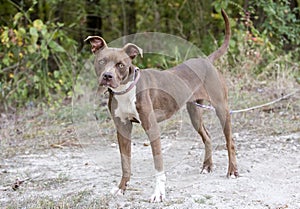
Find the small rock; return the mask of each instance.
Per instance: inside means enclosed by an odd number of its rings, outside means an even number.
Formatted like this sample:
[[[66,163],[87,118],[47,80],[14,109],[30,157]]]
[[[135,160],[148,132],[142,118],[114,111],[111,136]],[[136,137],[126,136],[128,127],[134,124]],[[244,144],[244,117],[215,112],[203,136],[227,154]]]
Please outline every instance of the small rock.
[[[238,137],[239,139],[239,133],[233,133],[233,138],[237,139]]]

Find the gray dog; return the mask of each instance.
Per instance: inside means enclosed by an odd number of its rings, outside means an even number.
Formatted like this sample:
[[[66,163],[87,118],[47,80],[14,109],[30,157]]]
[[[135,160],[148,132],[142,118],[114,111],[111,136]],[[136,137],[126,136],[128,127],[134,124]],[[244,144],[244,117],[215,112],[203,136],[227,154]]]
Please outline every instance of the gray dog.
[[[108,106],[117,130],[117,135],[121,157],[122,173],[122,177],[120,183],[116,192],[123,194],[131,175],[131,134],[133,122],[140,123],[145,131],[150,141],[156,173],[156,185],[155,190],[150,199],[151,202],[161,202],[165,197],[165,187],[166,177],[164,171],[163,160],[161,148],[160,133],[158,123],[169,118],[183,106],[186,104],[193,126],[200,135],[205,145],[205,158],[203,164],[202,171],[212,172],[212,149],[211,140],[202,120],[200,108],[195,105],[196,102],[201,104],[205,100],[210,102],[214,108],[222,126],[226,141],[229,159],[229,163],[227,176],[238,176],[234,143],[232,136],[230,117],[226,84],[221,74],[213,67],[212,63],[226,52],[228,47],[230,36],[230,28],[228,18],[225,12],[222,9],[222,14],[226,25],[225,40],[221,47],[206,58],[196,58],[190,59],[168,70],[162,71],[151,69],[140,70],[132,64],[132,61],[139,53],[142,57],[142,49],[131,43],[126,44],[123,48],[112,48],[108,47],[104,39],[98,36],[90,36],[85,39],[90,41],[95,58],[94,64],[100,87],[108,88],[109,92],[109,99]]]

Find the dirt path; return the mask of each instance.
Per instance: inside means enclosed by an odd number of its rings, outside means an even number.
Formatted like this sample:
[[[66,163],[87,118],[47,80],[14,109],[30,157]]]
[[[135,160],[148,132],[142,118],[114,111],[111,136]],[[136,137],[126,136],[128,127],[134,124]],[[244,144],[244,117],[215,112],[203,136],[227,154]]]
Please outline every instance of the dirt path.
[[[110,193],[111,189],[117,185],[121,173],[119,151],[115,142],[114,129],[110,121],[86,121],[58,124],[49,121],[45,124],[33,126],[38,122],[35,118],[32,123],[27,120],[8,119],[2,115],[1,132],[0,191],[0,208],[190,208],[289,208],[300,209],[300,143],[299,104],[294,102],[299,100],[299,96],[292,101],[286,101],[269,110],[260,110],[233,116],[234,137],[236,141],[238,164],[241,177],[236,179],[227,179],[225,175],[227,170],[227,152],[224,145],[224,140],[213,113],[205,113],[206,124],[212,135],[214,147],[213,158],[215,165],[213,173],[207,174],[199,174],[203,158],[203,145],[189,123],[184,109],[171,120],[161,125],[164,161],[167,175],[167,198],[165,202],[152,204],[147,202],[154,188],[154,181],[152,157],[149,145],[145,146],[146,138],[141,129],[136,126],[134,130],[133,147],[132,177],[128,190],[124,196],[114,196]]]

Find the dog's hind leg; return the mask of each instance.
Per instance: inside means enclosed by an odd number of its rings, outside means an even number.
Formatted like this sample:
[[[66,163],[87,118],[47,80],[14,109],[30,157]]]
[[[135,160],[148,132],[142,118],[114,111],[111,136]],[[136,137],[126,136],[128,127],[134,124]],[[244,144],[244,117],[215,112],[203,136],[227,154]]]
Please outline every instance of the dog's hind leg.
[[[203,171],[211,172],[212,170],[213,163],[212,160],[212,148],[210,136],[204,125],[202,118],[202,110],[198,107],[192,102],[188,102],[187,105],[187,109],[193,126],[196,131],[198,132],[202,139],[205,146],[205,155],[202,169],[201,173],[205,172]],[[201,101],[196,101],[199,103],[201,103]]]
[[[214,106],[216,110],[216,113],[220,121],[222,128],[223,126],[223,130],[225,137],[226,141],[226,145],[228,153],[229,163],[227,177],[229,177],[233,175],[236,177],[238,177],[239,176],[237,168],[236,155],[235,147],[233,137],[232,139],[231,120],[229,109],[227,105],[217,105],[215,106]]]
[[[228,104],[228,95],[226,86],[225,81],[223,77],[217,74],[216,70],[209,70],[206,74],[206,79],[204,83],[204,88],[207,93],[210,102],[215,109],[217,116],[219,119],[225,136],[228,153],[229,163],[227,177],[232,176],[230,175],[238,176],[235,148],[234,142],[232,137],[231,122],[230,114]]]

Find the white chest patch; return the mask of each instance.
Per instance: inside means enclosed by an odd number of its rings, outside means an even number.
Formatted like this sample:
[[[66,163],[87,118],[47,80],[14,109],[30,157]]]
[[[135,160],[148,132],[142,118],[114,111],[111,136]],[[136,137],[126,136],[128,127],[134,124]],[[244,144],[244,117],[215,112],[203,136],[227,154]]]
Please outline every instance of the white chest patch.
[[[139,121],[140,121],[139,115],[137,111],[135,101],[136,103],[136,86],[134,86],[130,91],[122,95],[114,95],[114,96],[118,103],[117,108],[115,111],[115,116],[120,118],[121,120],[121,122],[125,123],[127,118],[128,119],[130,120],[134,118]]]

